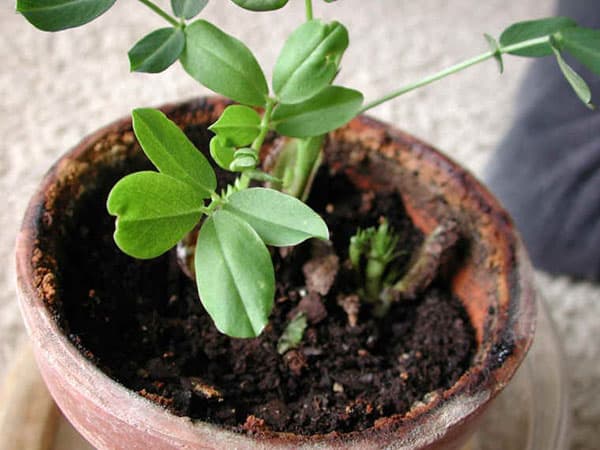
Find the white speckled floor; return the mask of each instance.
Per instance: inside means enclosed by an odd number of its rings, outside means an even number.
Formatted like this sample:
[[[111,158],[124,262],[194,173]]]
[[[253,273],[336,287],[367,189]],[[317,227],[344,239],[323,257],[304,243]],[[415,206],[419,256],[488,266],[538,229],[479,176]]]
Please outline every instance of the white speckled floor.
[[[12,1],[3,1],[0,7],[0,190],[4,198],[0,224],[0,265],[6,268],[0,275],[0,377],[24,332],[16,306],[13,258],[15,236],[28,198],[51,163],[84,135],[138,107],[207,94],[177,66],[160,75],[129,74],[126,53],[136,40],[163,23],[134,1],[120,1],[108,14],[84,28],[51,35],[35,30],[13,11]],[[343,0],[331,5],[315,1],[317,17],[337,18],[348,25],[353,43],[344,60],[340,83],[363,90],[367,99],[486,49],[483,32],[498,35],[507,24],[521,19],[542,17],[551,13],[552,0],[419,0]],[[373,114],[433,143],[478,174],[510,122],[515,91],[528,62],[510,57],[502,76],[492,61],[374,110]],[[559,329],[566,350],[572,386],[573,426],[573,449],[598,449],[597,430],[600,420],[600,286],[539,274],[539,285]],[[302,19],[303,1],[293,0],[283,12],[252,15],[239,10],[226,0],[213,0],[205,11],[206,16],[250,44],[265,68],[272,66],[285,33]]]

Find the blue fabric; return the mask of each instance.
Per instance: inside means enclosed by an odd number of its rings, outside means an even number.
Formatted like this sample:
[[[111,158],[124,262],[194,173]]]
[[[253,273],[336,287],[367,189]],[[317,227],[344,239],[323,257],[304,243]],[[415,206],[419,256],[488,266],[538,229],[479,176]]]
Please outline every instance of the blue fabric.
[[[592,112],[581,103],[561,74],[554,58],[547,57],[535,61],[526,78],[516,100],[517,114],[511,129],[499,145],[488,167],[486,178],[487,183],[513,216],[536,267],[552,273],[561,273],[584,278],[600,279],[600,110]],[[558,6],[558,14],[573,18],[582,26],[600,28],[600,0],[562,0]],[[600,104],[600,79],[571,58],[565,58],[589,83],[595,101]]]

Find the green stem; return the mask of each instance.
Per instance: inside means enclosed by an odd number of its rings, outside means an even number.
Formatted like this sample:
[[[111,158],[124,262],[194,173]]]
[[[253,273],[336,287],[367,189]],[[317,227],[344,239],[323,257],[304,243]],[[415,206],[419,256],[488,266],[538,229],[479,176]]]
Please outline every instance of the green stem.
[[[180,27],[181,25],[180,21],[179,21],[170,15],[150,0],[138,0],[145,5],[157,14],[166,20],[172,25],[176,27]]]
[[[312,0],[305,0],[306,22],[307,21],[309,21],[313,19],[313,11]]]
[[[369,257],[367,260],[365,271],[365,296],[368,301],[373,302],[377,301],[381,292],[383,271],[384,273],[386,266],[380,259]]]
[[[275,100],[269,97],[266,102],[265,109],[260,125],[260,130],[258,135],[252,143],[251,147],[255,152],[259,153],[270,126],[272,112],[275,105]]]
[[[298,139],[292,183],[286,187],[285,192],[304,201],[306,200],[310,192],[311,185],[317,170],[320,165],[322,158],[322,149],[325,139],[324,135],[302,139]]]
[[[258,156],[267,134],[269,130],[271,119],[272,112],[275,105],[275,100],[269,97],[266,102],[265,109],[260,125],[260,130],[258,136],[254,140],[251,145],[251,149],[255,151]],[[241,173],[239,180],[239,185],[240,189],[246,189],[249,185],[251,179],[249,175],[243,172]]]
[[[498,51],[489,51],[459,63],[427,77],[415,82],[411,83],[376,100],[367,104],[360,110],[359,114],[404,94],[455,73],[494,57],[499,53],[504,54],[536,45],[549,42],[550,40],[550,34],[542,37],[532,39],[504,47],[499,48]]]

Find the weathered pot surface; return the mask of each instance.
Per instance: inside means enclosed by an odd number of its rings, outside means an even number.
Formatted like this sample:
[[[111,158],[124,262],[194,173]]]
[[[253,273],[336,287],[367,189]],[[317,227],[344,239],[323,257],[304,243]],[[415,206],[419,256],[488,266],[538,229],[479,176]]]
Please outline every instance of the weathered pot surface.
[[[332,169],[345,171],[358,187],[399,191],[415,224],[425,232],[430,232],[443,217],[454,217],[469,244],[463,266],[452,276],[452,290],[463,302],[474,328],[478,347],[472,366],[455,384],[440,395],[429,395],[406,414],[378,420],[373,428],[360,432],[308,436],[274,433],[249,436],[235,433],[207,423],[176,417],[109,378],[82,355],[61,331],[52,313],[60,302],[61,283],[68,283],[55,275],[60,260],[60,240],[75,208],[77,197],[96,182],[98,173],[107,165],[123,165],[140,158],[141,152],[133,136],[130,119],[120,120],[91,135],[58,161],[46,176],[29,205],[17,243],[17,268],[20,305],[42,374],[55,400],[72,424],[97,448],[148,449],[187,448],[298,448],[302,446],[349,448],[458,448],[470,434],[478,417],[493,398],[509,381],[523,359],[532,341],[535,327],[535,293],[531,268],[522,244],[509,218],[495,199],[473,176],[423,142],[369,118],[360,117],[331,135],[330,141],[342,145],[328,145],[326,160],[334,161]],[[228,102],[220,98],[207,98],[182,104],[165,106],[163,110],[181,126],[198,125],[200,130],[214,122]],[[333,158],[331,152],[345,151],[344,158]]]

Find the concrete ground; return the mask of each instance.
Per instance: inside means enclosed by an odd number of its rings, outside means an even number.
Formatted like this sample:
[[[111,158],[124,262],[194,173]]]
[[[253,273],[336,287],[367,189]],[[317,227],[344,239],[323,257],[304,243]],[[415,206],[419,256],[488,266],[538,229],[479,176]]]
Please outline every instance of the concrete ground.
[[[0,287],[0,378],[24,334],[16,303],[13,256],[15,236],[28,199],[50,164],[88,133],[139,106],[148,106],[208,94],[176,66],[159,75],[129,74],[126,52],[139,38],[164,23],[138,3],[120,1],[109,13],[86,27],[55,34],[40,33],[13,12],[12,2],[3,2],[0,11],[0,189],[4,198],[0,223]],[[482,35],[484,31],[497,36],[510,22],[551,15],[553,0],[419,0],[342,0],[332,4],[315,1],[315,16],[338,19],[348,26],[352,42],[344,60],[339,83],[362,90],[367,101],[417,78],[488,49]],[[500,75],[494,62],[489,62],[373,110],[372,114],[433,143],[478,175],[511,121],[518,85],[528,63],[520,58],[506,58],[506,73]],[[573,414],[572,449],[596,449],[600,417],[600,286],[538,273],[539,287],[548,304],[566,350]],[[212,0],[203,14],[250,45],[265,68],[272,67],[285,34],[302,20],[303,1],[292,0],[285,10],[267,14],[252,14],[241,11],[225,0]]]

